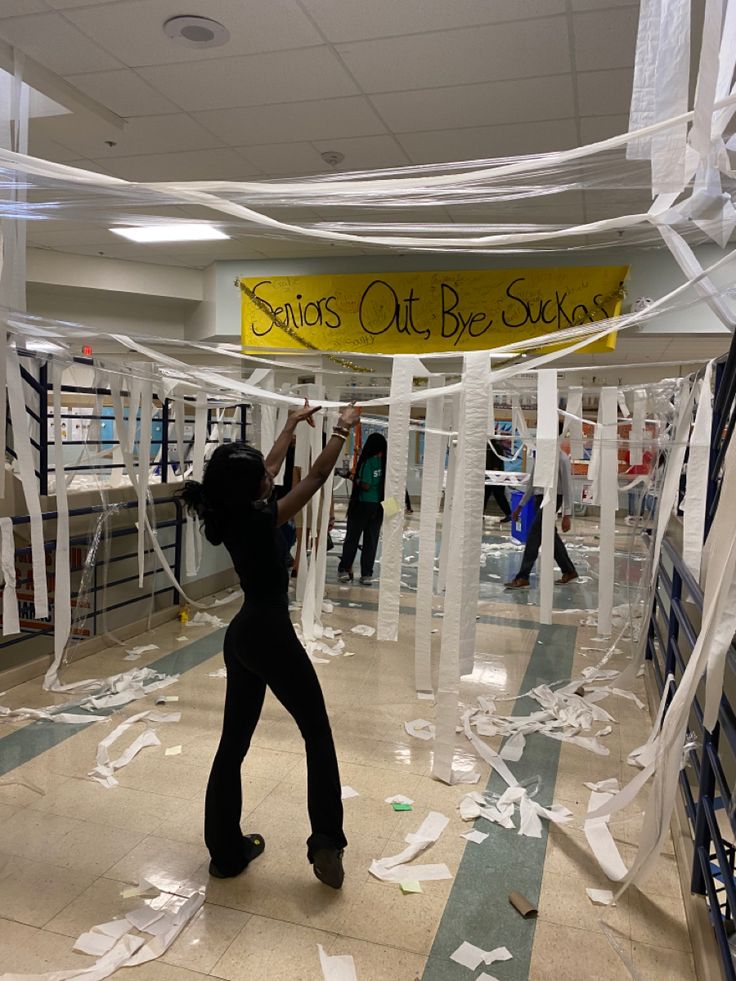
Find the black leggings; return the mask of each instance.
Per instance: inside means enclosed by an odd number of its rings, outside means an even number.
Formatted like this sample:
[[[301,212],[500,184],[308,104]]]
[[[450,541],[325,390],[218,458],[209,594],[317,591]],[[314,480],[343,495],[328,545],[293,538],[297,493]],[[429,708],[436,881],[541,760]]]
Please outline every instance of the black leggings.
[[[311,661],[295,634],[286,606],[251,606],[242,608],[228,627],[224,642],[224,656],[227,673],[227,683],[222,734],[208,782],[205,806],[205,841],[215,865],[224,870],[235,865],[243,849],[240,823],[242,807],[241,766],[260,716],[267,686],[296,721],[306,746],[308,777],[308,809],[312,833],[307,842],[309,859],[321,847],[345,848],[347,842],[342,829],[343,812],[340,777],[332,734],[321,688]]]
[[[361,566],[361,576],[368,578],[373,576],[375,558],[378,546],[383,516],[383,509],[380,503],[355,501],[348,508],[346,535],[338,570],[351,572],[360,540],[362,535]]]
[[[543,511],[541,504],[543,500],[543,495],[535,495],[535,501],[536,513],[529,531],[520,569],[517,574],[518,578],[528,579],[535,563],[541,546]],[[556,562],[563,574],[577,574],[576,569],[566,550],[564,543],[558,533],[555,524],[554,537],[554,557]],[[561,507],[562,499],[559,495],[557,501],[557,508]]]
[[[486,485],[484,495],[484,511],[487,506],[489,498],[493,496],[496,502],[503,513],[508,518],[511,514],[511,509],[506,494],[504,486],[500,485]]]

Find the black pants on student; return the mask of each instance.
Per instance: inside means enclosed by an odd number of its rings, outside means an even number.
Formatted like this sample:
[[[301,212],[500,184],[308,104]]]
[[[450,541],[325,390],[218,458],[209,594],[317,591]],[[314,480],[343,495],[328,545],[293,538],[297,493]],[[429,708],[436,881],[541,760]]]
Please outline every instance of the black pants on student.
[[[541,505],[544,495],[535,495],[535,501],[536,513],[529,532],[522,560],[521,567],[516,578],[528,579],[535,563],[541,546],[543,511]],[[577,574],[575,567],[568,554],[564,544],[558,533],[555,524],[554,543],[554,557],[556,562],[563,574]],[[558,496],[556,506],[558,510],[563,500]]]
[[[293,717],[305,742],[308,774],[308,810],[312,832],[307,842],[309,858],[321,847],[345,848],[347,842],[342,828],[343,811],[339,770],[331,729],[321,688],[311,661],[296,636],[285,599],[282,604],[268,605],[246,604],[229,625],[224,639],[224,656],[227,673],[227,683],[222,733],[208,782],[205,805],[205,842],[215,864],[222,872],[237,866],[243,850],[240,822],[242,808],[241,767],[261,712],[267,686]],[[267,834],[268,827],[252,829]]]
[[[484,499],[484,511],[488,503],[490,496],[493,496],[495,500],[505,517],[511,516],[511,508],[505,492],[505,488],[501,485],[486,485]]]
[[[378,545],[383,516],[383,509],[381,503],[374,503],[357,501],[349,505],[346,534],[339,566],[339,571],[351,571],[362,535],[361,566],[361,576],[369,578],[373,576],[374,563]]]

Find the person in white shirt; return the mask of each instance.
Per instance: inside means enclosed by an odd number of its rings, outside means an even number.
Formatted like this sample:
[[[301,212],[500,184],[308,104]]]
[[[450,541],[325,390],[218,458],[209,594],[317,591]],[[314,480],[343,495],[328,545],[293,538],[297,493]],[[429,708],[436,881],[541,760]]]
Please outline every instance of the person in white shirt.
[[[534,485],[534,480],[532,476],[524,496],[512,515],[512,520],[517,521],[522,509],[534,495],[535,501],[536,513],[529,532],[520,569],[514,579],[504,585],[508,589],[528,588],[530,574],[535,563],[540,549],[542,533],[542,506],[543,496]],[[562,510],[562,533],[569,532],[571,523],[570,518],[573,511],[573,493],[571,460],[567,453],[560,449],[557,494],[557,511]],[[559,584],[565,584],[578,579],[578,573],[555,526],[554,539],[554,558],[562,573]]]

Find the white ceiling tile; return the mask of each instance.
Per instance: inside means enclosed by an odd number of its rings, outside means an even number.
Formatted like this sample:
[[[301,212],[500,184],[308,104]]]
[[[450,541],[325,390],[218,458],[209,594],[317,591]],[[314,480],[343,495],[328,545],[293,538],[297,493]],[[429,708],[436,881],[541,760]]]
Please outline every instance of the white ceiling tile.
[[[193,114],[197,120],[228,144],[238,146],[284,142],[293,142],[372,135],[385,133],[385,127],[366,98],[361,96],[281,104],[277,106],[258,106],[207,111]]]
[[[210,148],[220,141],[186,114],[179,113],[156,116],[137,117],[129,119],[122,131],[102,123],[92,124],[88,120],[73,116],[55,117],[36,121],[39,132],[86,157],[106,159],[115,157],[172,152]],[[105,145],[106,140],[114,141],[116,145],[110,148]]]
[[[599,116],[585,117],[580,120],[582,145],[598,142],[624,133],[628,131],[628,116],[620,115],[612,115],[608,116]]]
[[[256,4],[239,0],[206,0],[197,12],[221,23],[231,32],[230,40],[221,48],[194,49],[174,42],[163,33],[163,23],[172,16],[196,13],[177,0],[129,0],[121,3],[77,9],[66,13],[70,20],[129,66],[183,63],[209,59],[216,60],[258,52],[277,51],[321,43],[321,37],[295,0],[270,0]]]
[[[573,26],[577,71],[596,70],[633,66],[635,52],[638,21],[638,7],[626,7],[573,15]]]
[[[43,0],[2,0],[2,4],[0,4],[0,19],[25,15],[41,12],[48,12],[48,7]]]
[[[272,53],[209,61],[200,61],[186,65],[181,64],[142,68],[140,74],[184,110],[191,111],[243,106],[252,106],[336,97],[357,94],[356,86],[332,51],[326,46],[291,51],[288,56]]]
[[[72,9],[81,7],[102,6],[106,4],[121,2],[118,0],[46,0],[47,5],[55,9],[62,10]]]
[[[332,171],[321,158],[318,151],[309,143],[277,144],[245,147],[240,151],[244,157],[268,176],[284,175],[299,176]]]
[[[82,222],[56,220],[46,220],[42,221],[29,221],[28,226],[28,240],[31,245],[63,246],[65,244],[74,244],[97,245],[114,244],[116,239],[105,225]]]
[[[405,166],[410,162],[406,154],[393,137],[388,135],[319,141],[315,143],[318,153],[333,150],[344,154],[345,160],[334,170],[338,171],[378,169]]]
[[[552,118],[556,119],[575,115],[571,75],[561,75],[543,78],[523,79],[372,95],[372,101],[382,118],[392,131],[405,132],[542,120]]]
[[[417,133],[398,134],[399,141],[415,163],[443,162],[493,158],[569,148],[576,145],[577,137],[574,119],[568,119],[551,122],[546,122]]]
[[[51,70],[63,75],[77,72],[102,70],[122,67],[120,63],[110,54],[57,13],[45,13],[0,20],[0,36]]]
[[[579,112],[581,116],[604,115],[628,113],[631,100],[633,80],[633,68],[618,69],[577,73],[576,80],[578,94]]]
[[[125,69],[105,72],[95,72],[68,76],[68,81],[76,87],[120,116],[124,117],[163,114],[177,111],[177,106],[161,95],[131,69]]]
[[[29,128],[29,147],[28,152],[32,156],[47,160],[66,163],[76,159],[78,154],[57,143],[40,132],[32,119]]]
[[[112,174],[127,180],[144,182],[159,181],[189,181],[212,180],[241,181],[255,175],[258,171],[233,150],[228,148],[214,148],[205,150],[183,151],[174,153],[128,156],[99,162],[107,165]]]
[[[572,9],[578,11],[597,10],[602,8],[623,7],[634,7],[638,9],[639,5],[639,0],[572,0]]]
[[[563,16],[530,22],[509,23],[492,26],[337,45],[337,49],[364,92],[386,92],[437,87],[448,85],[568,73],[570,66],[567,23]]]
[[[316,21],[327,39],[333,42],[342,42],[450,29],[541,17],[565,12],[565,0],[481,0],[417,0],[369,0],[303,0],[303,4]]]

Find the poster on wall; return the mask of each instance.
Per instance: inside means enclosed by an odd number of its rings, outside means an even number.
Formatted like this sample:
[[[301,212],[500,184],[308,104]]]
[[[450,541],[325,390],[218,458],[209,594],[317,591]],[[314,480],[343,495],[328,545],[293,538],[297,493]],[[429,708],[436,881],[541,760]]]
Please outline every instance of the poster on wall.
[[[498,269],[241,278],[241,333],[244,348],[298,349],[306,345],[319,350],[381,354],[446,352],[490,349],[585,324],[601,322],[620,314],[627,266]],[[608,351],[615,349],[616,333],[612,333],[583,350]]]

